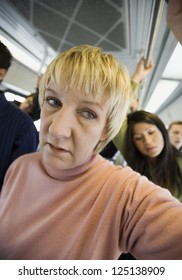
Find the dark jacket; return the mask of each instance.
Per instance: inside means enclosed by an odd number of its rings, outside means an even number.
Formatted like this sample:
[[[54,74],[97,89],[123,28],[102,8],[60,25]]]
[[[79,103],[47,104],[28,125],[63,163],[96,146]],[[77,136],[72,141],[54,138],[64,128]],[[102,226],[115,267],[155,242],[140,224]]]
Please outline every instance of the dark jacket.
[[[11,102],[7,101],[2,91],[0,91],[0,191],[2,186],[5,174],[10,164],[18,157],[24,154],[36,151],[38,144],[38,132],[31,118],[25,113],[13,104]]]

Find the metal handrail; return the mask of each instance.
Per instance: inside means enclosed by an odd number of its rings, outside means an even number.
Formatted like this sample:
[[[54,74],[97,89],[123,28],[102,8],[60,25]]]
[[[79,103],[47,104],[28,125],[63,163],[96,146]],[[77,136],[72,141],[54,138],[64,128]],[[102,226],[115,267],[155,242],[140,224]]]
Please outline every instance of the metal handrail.
[[[149,35],[147,40],[147,44],[145,57],[146,65],[144,66],[148,67],[149,66],[152,55],[153,50],[158,32],[160,24],[162,14],[165,2],[165,0],[154,0],[153,3],[151,16],[150,20],[149,31]]]
[[[145,67],[147,67],[150,65],[152,54],[157,36],[160,24],[162,14],[165,2],[165,0],[154,0],[153,3],[152,7],[151,16],[150,20],[149,29],[145,53],[144,55],[145,63]],[[144,93],[144,83],[146,82],[146,78],[145,81],[143,81],[141,82],[138,90],[139,104],[141,105],[142,98]]]

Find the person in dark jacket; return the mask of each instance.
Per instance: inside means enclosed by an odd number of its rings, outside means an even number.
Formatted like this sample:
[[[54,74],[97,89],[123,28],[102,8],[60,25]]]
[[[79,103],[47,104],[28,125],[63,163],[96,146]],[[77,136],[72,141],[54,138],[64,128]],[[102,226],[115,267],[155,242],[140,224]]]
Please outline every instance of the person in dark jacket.
[[[24,154],[34,152],[37,150],[38,142],[38,133],[34,124],[32,120],[28,115],[6,99],[3,91],[0,91],[0,139],[1,137],[0,146],[0,191],[2,186],[5,174],[10,164],[18,157]],[[13,58],[10,52],[6,46],[0,41],[0,83],[2,82],[11,64]]]

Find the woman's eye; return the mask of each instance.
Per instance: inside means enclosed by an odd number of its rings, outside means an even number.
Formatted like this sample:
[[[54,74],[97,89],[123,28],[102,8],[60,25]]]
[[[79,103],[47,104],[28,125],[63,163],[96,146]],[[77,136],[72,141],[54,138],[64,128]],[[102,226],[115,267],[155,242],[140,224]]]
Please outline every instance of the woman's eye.
[[[62,106],[61,105],[61,103],[58,99],[50,97],[47,97],[46,99],[46,103],[51,106],[56,107]]]
[[[141,137],[134,137],[135,142],[136,141],[139,141],[143,138]]]
[[[89,119],[95,119],[96,118],[96,114],[90,111],[88,111],[84,110],[86,111],[81,111],[80,113],[84,118]]]
[[[138,141],[142,140],[142,138],[143,136],[139,134],[134,134],[133,136],[133,140]]]

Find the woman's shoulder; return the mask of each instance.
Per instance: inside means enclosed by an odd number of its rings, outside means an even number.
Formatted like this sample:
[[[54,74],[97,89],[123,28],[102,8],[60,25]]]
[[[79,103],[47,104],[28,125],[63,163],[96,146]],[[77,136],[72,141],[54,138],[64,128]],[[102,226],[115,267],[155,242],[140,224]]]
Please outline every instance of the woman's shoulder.
[[[30,180],[35,176],[38,171],[39,167],[38,168],[39,164],[40,157],[39,152],[34,152],[36,153],[31,153],[23,155],[19,157],[14,161],[12,163],[9,167],[6,173],[2,190],[2,192],[5,196],[17,183],[20,187],[23,187],[24,183],[22,183],[22,180],[26,179],[26,181]]]
[[[156,193],[160,193],[161,197],[165,192],[169,193],[167,190],[157,185],[151,181],[145,176],[143,176],[138,172],[134,171],[131,167],[127,166],[121,167],[123,166],[117,166],[109,163],[105,163],[107,167],[103,172],[103,173],[105,177],[105,191],[107,188],[107,194],[108,192],[110,196],[112,196],[116,193],[118,197],[122,197],[122,202],[125,197],[128,200],[132,200],[139,201],[147,199],[151,200],[150,199],[150,195],[152,199],[154,199],[156,195]],[[99,172],[97,172],[97,179],[99,176]],[[103,163],[102,166],[104,166]],[[102,176],[99,177],[102,178]],[[108,167],[108,172],[107,170]]]
[[[134,171],[131,167],[127,166],[116,165],[112,162],[106,159],[99,155],[98,155],[95,167],[97,166],[96,171],[97,169],[97,175],[102,174],[104,175],[102,176],[107,176],[108,179],[113,180],[113,182],[122,182],[127,180],[128,179],[131,183],[133,180],[137,180],[141,178],[141,175],[137,172]]]
[[[38,152],[35,152],[24,154],[17,158],[14,162],[19,163],[20,161],[26,163],[26,162],[30,162],[34,161],[32,162],[39,160],[40,156],[40,152],[36,151]]]
[[[33,166],[35,167],[40,160],[40,153],[38,152],[35,152],[31,153],[25,154],[21,156],[20,156],[12,162],[12,163],[8,169],[7,173],[10,169],[10,171],[14,171],[23,170],[28,168],[32,168],[30,167]]]

